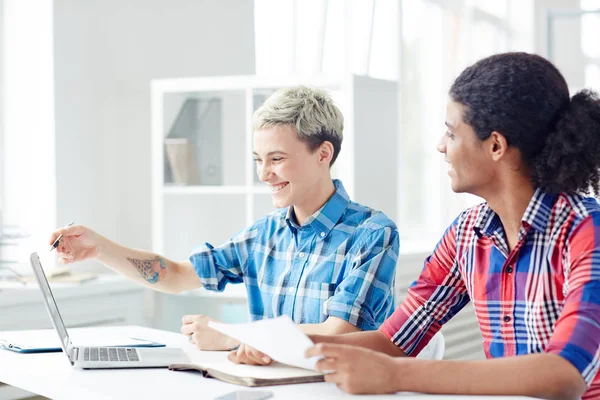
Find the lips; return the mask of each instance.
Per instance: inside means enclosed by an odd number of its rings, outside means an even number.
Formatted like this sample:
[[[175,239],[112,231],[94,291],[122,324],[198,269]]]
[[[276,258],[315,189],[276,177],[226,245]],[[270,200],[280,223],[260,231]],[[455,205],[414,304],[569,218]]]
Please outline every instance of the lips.
[[[285,183],[273,184],[269,185],[270,188],[272,193],[276,193],[280,191],[289,185],[289,182],[283,182]]]

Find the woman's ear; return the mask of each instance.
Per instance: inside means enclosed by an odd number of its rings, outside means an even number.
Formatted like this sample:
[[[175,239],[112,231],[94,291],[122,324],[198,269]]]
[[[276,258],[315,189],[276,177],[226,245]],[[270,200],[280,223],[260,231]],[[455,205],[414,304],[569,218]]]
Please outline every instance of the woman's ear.
[[[324,141],[319,147],[318,149],[319,157],[319,162],[325,163],[329,166],[333,157],[334,149],[332,143],[328,141]]]

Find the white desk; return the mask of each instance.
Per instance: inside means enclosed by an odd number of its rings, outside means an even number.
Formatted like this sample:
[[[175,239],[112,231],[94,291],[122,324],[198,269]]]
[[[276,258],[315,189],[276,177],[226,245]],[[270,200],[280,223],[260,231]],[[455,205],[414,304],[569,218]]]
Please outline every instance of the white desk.
[[[203,378],[200,374],[192,372],[177,372],[164,369],[98,370],[83,370],[72,368],[63,353],[21,354],[0,349],[0,381],[10,385],[54,399],[84,399],[92,400],[141,398],[145,399],[184,399],[188,398],[211,399],[235,390],[253,390],[212,379]],[[226,352],[199,352],[181,334],[147,328],[131,326],[125,327],[81,328],[82,329],[102,329],[160,341],[168,345],[181,347],[186,351],[192,362],[226,357]],[[326,383],[307,384],[269,387],[259,389],[273,391],[275,399],[335,399],[353,397],[339,390],[335,385]],[[523,397],[490,397],[442,396],[399,394],[397,395],[357,396],[360,400],[383,399],[457,399],[466,398],[471,399],[510,400],[527,399]]]

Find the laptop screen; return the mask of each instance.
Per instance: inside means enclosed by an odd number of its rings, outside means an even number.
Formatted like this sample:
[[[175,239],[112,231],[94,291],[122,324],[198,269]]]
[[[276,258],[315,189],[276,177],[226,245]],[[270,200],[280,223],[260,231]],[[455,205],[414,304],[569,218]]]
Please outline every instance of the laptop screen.
[[[60,338],[62,348],[66,355],[70,358],[70,343],[68,334],[57,305],[48,282],[37,253],[33,252],[30,257],[31,264],[36,278],[42,291],[43,297],[53,324]]]

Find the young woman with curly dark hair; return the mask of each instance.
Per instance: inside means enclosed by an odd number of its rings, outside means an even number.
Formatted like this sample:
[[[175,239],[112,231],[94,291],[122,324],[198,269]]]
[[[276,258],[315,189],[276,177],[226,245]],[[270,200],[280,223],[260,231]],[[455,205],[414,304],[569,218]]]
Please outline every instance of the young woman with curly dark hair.
[[[325,378],[351,393],[376,393],[406,391],[459,394],[523,395],[552,399],[600,399],[600,377],[596,377],[600,364],[600,206],[594,198],[583,196],[591,191],[599,193],[600,143],[600,103],[595,92],[584,90],[570,97],[565,79],[551,63],[540,56],[523,53],[506,53],[485,58],[463,71],[451,86],[446,119],[447,131],[437,147],[449,165],[448,172],[454,192],[467,192],[483,197],[486,202],[462,212],[445,233],[403,302],[378,331],[332,336],[314,336],[317,345],[306,354],[325,356],[317,365],[322,370],[334,371]],[[403,357],[417,355],[441,327],[469,302],[473,302],[482,334],[487,361],[416,360]]]

